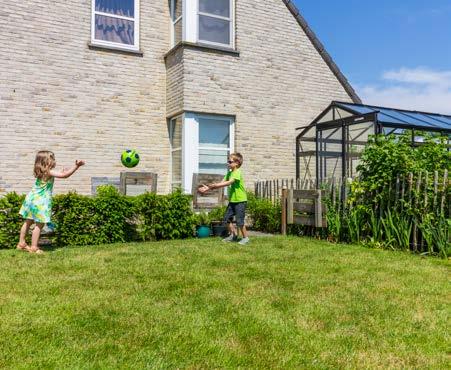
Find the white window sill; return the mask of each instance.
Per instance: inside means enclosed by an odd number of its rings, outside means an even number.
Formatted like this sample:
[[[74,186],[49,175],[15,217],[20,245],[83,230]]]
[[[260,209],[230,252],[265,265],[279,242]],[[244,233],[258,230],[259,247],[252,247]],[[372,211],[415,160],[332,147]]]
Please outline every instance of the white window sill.
[[[219,53],[232,55],[233,56],[239,57],[240,53],[238,50],[232,48],[213,45],[201,43],[194,43],[185,41],[181,41],[169,50],[164,56],[166,58],[180,48],[186,47],[188,48],[201,50]]]
[[[127,54],[139,56],[143,57],[143,52],[140,50],[135,50],[124,47],[100,44],[95,43],[91,42],[88,42],[87,46],[88,45],[89,49],[96,50],[106,50],[114,52],[122,53]]]

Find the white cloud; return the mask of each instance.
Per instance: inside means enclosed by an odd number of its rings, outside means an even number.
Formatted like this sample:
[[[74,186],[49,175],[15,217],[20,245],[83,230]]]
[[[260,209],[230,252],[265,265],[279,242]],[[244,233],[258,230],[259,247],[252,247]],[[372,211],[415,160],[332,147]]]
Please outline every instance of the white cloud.
[[[386,71],[382,75],[382,82],[376,85],[356,86],[357,91],[364,103],[368,104],[407,109],[447,114],[451,114],[451,71],[435,71],[431,69],[419,67],[414,69],[404,68],[397,70]]]

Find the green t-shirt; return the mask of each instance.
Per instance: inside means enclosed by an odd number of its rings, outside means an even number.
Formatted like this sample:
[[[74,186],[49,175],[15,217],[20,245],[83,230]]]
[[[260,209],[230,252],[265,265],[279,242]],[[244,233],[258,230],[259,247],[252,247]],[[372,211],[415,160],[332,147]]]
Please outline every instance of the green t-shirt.
[[[234,171],[230,171],[225,175],[224,180],[225,181],[232,179],[236,180],[229,186],[228,191],[229,202],[233,202],[234,203],[247,201],[247,197],[245,188],[244,184],[244,180],[240,169],[235,169]]]

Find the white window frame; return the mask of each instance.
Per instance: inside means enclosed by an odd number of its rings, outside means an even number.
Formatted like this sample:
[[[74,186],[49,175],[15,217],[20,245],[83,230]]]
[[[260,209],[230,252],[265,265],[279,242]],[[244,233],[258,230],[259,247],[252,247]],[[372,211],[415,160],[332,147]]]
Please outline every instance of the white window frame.
[[[181,17],[182,27],[182,41],[207,45],[225,48],[234,49],[235,47],[235,0],[230,0],[230,18],[209,14],[210,13],[199,12],[199,0],[180,0],[182,3],[182,13]],[[230,22],[230,43],[228,44],[217,43],[205,40],[201,40],[199,36],[199,19],[200,15],[226,20]],[[171,7],[170,11],[171,21],[171,47],[175,47],[175,32],[174,27],[176,22],[180,20],[180,17],[175,20],[173,15],[174,7],[174,0],[170,0]]]
[[[197,10],[196,19],[197,33],[196,31],[197,37],[197,42],[199,43],[223,47],[234,48],[235,40],[235,5],[234,7],[235,0],[229,0],[229,5],[230,7],[229,12],[230,16],[229,18],[199,11],[200,6],[199,5],[200,0],[196,0]],[[223,20],[229,21],[230,25],[229,33],[229,37],[230,43],[228,44],[218,43],[200,39],[199,23],[200,24],[199,19],[201,15]]]
[[[108,13],[100,12],[95,10],[95,0],[91,0],[92,9],[91,10],[91,44],[94,45],[106,47],[113,49],[135,51],[139,51],[140,39],[139,35],[140,13],[140,0],[134,0],[134,17],[120,16]],[[101,15],[113,18],[123,19],[134,22],[134,45],[131,45],[95,39],[95,15]]]
[[[175,0],[171,0],[170,17],[171,15],[171,47],[175,47],[175,25],[176,23],[181,21],[182,23],[182,38],[181,42],[185,40],[185,36],[184,29],[185,31],[185,26],[183,22],[185,10],[185,0],[180,0],[180,1],[182,8],[182,12],[180,16],[176,19],[174,19],[175,14],[174,13],[175,9],[174,4],[175,4]]]
[[[169,170],[170,175],[170,179],[171,189],[173,189],[176,187],[182,187],[183,178],[181,176],[181,180],[176,182],[173,181],[173,153],[177,151],[180,151],[182,156],[182,173],[183,171],[183,130],[184,116],[183,114],[171,118],[169,121],[169,128],[170,150],[170,172]],[[181,117],[182,132],[181,130],[182,138],[181,137],[180,140],[181,146],[175,147],[173,145],[173,138],[174,132],[173,121],[180,119]]]
[[[227,150],[230,154],[234,152],[235,134],[235,118],[228,116],[209,114],[198,114],[190,112],[186,112],[182,114],[182,171],[182,179],[181,187],[185,193],[191,193],[192,189],[192,181],[193,173],[199,173],[199,155],[200,149],[205,149],[223,151]],[[214,119],[229,121],[229,146],[226,148],[220,148],[208,146],[201,146],[199,142],[199,118]],[[172,182],[173,175],[172,170],[172,153],[181,148],[173,148],[171,143],[170,177],[171,181],[171,187],[176,184]],[[171,132],[172,130],[172,121],[180,117],[180,115],[170,119]],[[224,162],[224,175],[226,172],[226,165]],[[172,138],[172,132],[170,133],[170,138]]]

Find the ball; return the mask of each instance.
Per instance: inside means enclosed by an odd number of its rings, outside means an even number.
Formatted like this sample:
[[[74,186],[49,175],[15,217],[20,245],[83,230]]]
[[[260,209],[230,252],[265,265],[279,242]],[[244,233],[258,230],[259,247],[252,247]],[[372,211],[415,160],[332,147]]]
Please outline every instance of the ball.
[[[128,168],[131,168],[136,166],[139,162],[140,158],[138,153],[134,150],[127,149],[122,153],[121,157],[121,161],[124,166]]]

